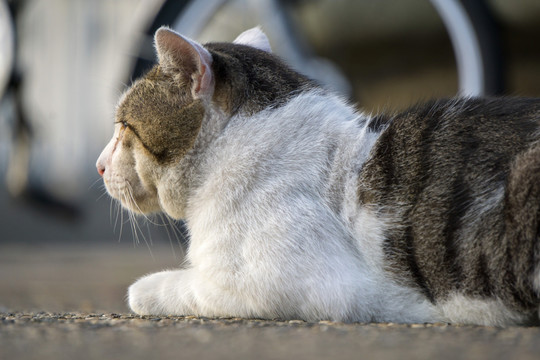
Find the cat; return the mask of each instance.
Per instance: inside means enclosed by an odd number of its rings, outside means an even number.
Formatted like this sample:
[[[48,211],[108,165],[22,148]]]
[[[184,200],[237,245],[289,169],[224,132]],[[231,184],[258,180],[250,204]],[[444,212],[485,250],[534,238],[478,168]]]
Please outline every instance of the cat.
[[[520,98],[458,98],[434,100],[399,113],[371,115],[357,111],[343,99],[296,72],[272,53],[267,37],[258,27],[247,31],[231,43],[200,44],[163,27],[154,36],[159,63],[121,95],[116,111],[114,135],[97,160],[97,168],[111,196],[132,212],[146,214],[162,212],[175,219],[184,219],[191,239],[183,267],[145,276],[129,287],[128,304],[136,314],[261,318],[315,321],[426,323],[440,322],[502,326],[537,323],[540,291],[540,100]]]

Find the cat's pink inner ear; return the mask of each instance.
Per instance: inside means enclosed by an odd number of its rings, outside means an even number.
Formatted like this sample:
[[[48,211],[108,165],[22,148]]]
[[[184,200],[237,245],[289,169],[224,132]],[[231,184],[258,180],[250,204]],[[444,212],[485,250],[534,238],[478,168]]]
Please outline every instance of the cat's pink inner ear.
[[[193,81],[192,90],[194,97],[200,97],[211,96],[213,91],[213,76],[211,67],[212,59],[212,55],[201,44],[180,35],[169,29],[162,27],[155,33],[155,44],[159,62],[164,71],[173,73],[188,74]]]

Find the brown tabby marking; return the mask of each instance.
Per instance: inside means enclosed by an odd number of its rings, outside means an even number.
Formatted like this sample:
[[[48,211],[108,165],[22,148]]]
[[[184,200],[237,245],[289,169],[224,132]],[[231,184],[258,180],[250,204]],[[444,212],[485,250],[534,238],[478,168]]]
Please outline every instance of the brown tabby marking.
[[[391,231],[384,247],[385,255],[390,264],[387,269],[398,278],[405,272],[410,280],[433,302],[446,299],[450,294],[458,292],[473,297],[494,297],[502,299],[511,308],[532,313],[537,310],[539,296],[532,290],[532,277],[535,266],[539,262],[540,160],[539,133],[540,101],[525,99],[439,100],[395,116],[392,123],[382,134],[372,150],[372,156],[362,169],[358,194],[360,201],[365,204],[377,204],[396,219],[397,230]],[[477,205],[484,200],[485,206]]]
[[[132,134],[138,139],[140,144],[160,163],[166,163],[182,157],[192,148],[201,126],[204,115],[204,108],[200,100],[194,100],[190,94],[188,86],[177,82],[171,77],[164,74],[160,67],[156,66],[143,78],[135,83],[117,110],[116,118],[118,122],[125,123]],[[124,140],[124,145],[132,142]]]
[[[216,79],[216,87],[214,99],[228,114],[234,114],[241,111],[251,114],[271,106],[279,106],[296,93],[315,86],[311,80],[292,70],[273,54],[249,46],[227,43],[209,43],[204,46],[211,52],[213,60],[212,66]]]
[[[169,69],[163,69],[161,65],[156,65],[144,77],[133,84],[130,93],[120,105],[117,111],[117,122],[125,122],[132,134],[139,139],[142,146],[160,163],[167,163],[181,158],[191,149],[200,130],[205,112],[203,104],[191,95],[191,81],[188,73],[181,77],[169,75]],[[282,104],[300,88],[306,89],[314,85],[310,80],[284,66],[279,58],[263,51],[247,46],[224,43],[213,43],[205,46],[212,54],[212,69],[216,78],[216,88],[212,99],[221,106],[222,110],[230,115],[240,111],[254,113],[270,106],[278,106]],[[125,140],[124,145],[132,143]]]

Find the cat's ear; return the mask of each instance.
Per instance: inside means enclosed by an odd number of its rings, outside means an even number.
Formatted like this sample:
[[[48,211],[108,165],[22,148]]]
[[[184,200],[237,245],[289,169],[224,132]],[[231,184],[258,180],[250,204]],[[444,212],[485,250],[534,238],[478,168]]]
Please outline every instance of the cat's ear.
[[[211,66],[212,62],[212,55],[200,44],[192,40],[182,36],[164,26],[156,31],[154,39],[159,62],[164,72],[186,76],[192,79],[192,93],[195,98],[211,97],[214,89],[214,78]]]
[[[272,51],[269,41],[265,33],[261,29],[260,27],[255,27],[240,34],[232,43],[246,45],[271,53]]]

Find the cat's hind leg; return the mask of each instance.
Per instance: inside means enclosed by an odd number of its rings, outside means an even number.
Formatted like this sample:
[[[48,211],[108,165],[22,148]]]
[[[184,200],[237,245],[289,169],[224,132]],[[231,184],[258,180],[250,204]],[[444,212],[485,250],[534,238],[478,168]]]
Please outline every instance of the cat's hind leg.
[[[508,242],[509,272],[515,274],[512,282],[519,293],[521,300],[526,303],[540,305],[540,144],[536,143],[531,148],[517,156],[513,164],[509,175],[508,182],[506,205],[506,238]],[[532,293],[526,290],[532,288]]]

